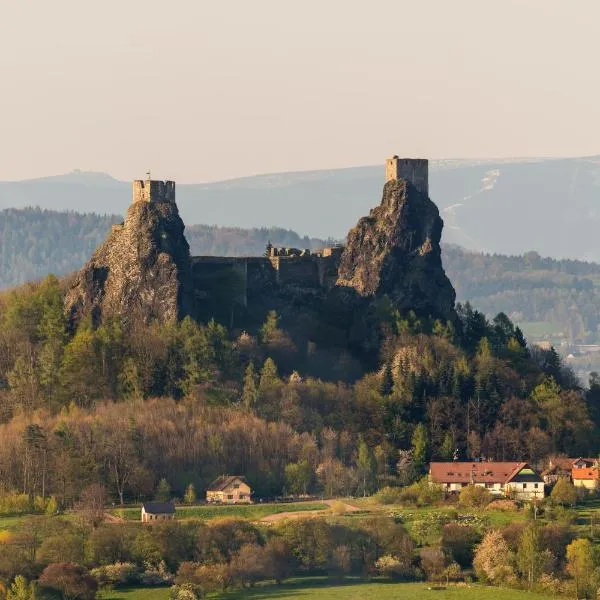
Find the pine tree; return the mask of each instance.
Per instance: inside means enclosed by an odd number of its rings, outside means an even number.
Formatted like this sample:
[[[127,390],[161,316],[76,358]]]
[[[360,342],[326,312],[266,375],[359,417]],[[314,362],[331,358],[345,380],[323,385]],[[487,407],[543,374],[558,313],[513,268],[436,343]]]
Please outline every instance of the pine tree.
[[[277,370],[277,367],[274,361],[269,356],[265,361],[261,370],[260,374],[259,391],[262,393],[277,384],[279,381]]]
[[[358,474],[364,496],[373,491],[375,483],[377,466],[373,452],[362,438],[359,443],[357,462],[357,466]]]
[[[256,385],[256,376],[253,362],[251,360],[247,365],[244,377],[244,381],[242,399],[242,403],[247,410],[251,410],[255,405],[258,397],[258,393]]]
[[[424,468],[427,458],[428,444],[426,428],[421,422],[415,429],[412,438],[412,454],[415,466],[417,468],[422,470]]]
[[[162,478],[159,482],[156,492],[155,499],[161,502],[166,502],[170,500],[171,489],[169,484],[166,478]]]

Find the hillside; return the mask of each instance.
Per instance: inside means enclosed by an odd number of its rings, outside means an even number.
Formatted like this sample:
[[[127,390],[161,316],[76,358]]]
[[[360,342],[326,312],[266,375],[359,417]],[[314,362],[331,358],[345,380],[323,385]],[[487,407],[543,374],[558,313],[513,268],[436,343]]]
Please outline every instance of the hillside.
[[[533,251],[521,256],[492,255],[469,252],[455,245],[446,244],[443,249],[444,266],[457,292],[458,301],[469,302],[489,316],[503,311],[522,327],[530,340],[549,339],[556,343],[565,340],[582,343],[597,343],[600,339],[598,328],[600,321],[600,264],[543,258]],[[103,238],[111,225],[122,220],[117,216],[55,212],[36,209],[14,210],[0,211],[0,287],[5,288],[43,277],[51,272],[61,276],[80,268]],[[249,229],[200,225],[186,226],[186,235],[193,255],[241,256],[262,254],[268,241],[280,246],[317,248],[327,244],[326,240],[299,235],[293,231],[280,228]]]
[[[432,162],[430,168],[430,195],[440,209],[446,223],[444,242],[457,244],[472,250],[508,254],[521,254],[535,248],[541,255],[600,261],[600,250],[594,240],[600,219],[597,204],[600,193],[600,157],[486,161],[449,160]],[[178,184],[177,201],[184,222],[248,228],[277,225],[319,237],[343,237],[359,216],[367,212],[379,192],[382,170],[379,165],[334,170],[271,174],[203,184]],[[88,212],[101,210],[123,215],[131,199],[130,183],[118,181],[105,174],[75,172],[66,175],[16,182],[0,182],[0,208],[35,206],[50,209]]]

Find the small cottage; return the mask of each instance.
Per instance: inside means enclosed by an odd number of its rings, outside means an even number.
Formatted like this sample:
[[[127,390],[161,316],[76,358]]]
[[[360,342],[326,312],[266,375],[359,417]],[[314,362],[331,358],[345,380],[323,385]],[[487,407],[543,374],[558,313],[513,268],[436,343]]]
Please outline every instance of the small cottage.
[[[248,503],[252,502],[251,497],[252,491],[245,477],[241,476],[222,476],[213,481],[208,488],[206,494],[207,502],[212,503],[237,504]]]
[[[141,520],[143,523],[148,522],[166,520],[174,519],[175,513],[175,505],[171,502],[147,502],[142,505],[141,514]]]
[[[484,487],[494,496],[507,496],[520,500],[543,499],[545,494],[543,479],[526,462],[438,462],[430,464],[429,477],[431,482],[440,485],[446,492],[457,492],[469,485]]]

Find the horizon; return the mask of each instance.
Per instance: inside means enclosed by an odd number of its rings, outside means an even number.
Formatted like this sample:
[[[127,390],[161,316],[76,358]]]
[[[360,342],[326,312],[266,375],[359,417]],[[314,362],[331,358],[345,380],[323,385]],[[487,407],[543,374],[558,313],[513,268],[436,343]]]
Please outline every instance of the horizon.
[[[233,175],[229,178],[200,181],[179,181],[167,176],[152,176],[152,180],[159,181],[174,181],[180,185],[207,185],[248,179],[281,175],[306,174],[359,169],[384,168],[383,159],[380,163],[362,164],[356,164],[334,167],[317,167],[304,169],[263,172],[259,172],[246,175]],[[600,158],[600,150],[598,153],[588,154],[556,155],[508,156],[474,157],[465,156],[457,157],[436,158],[417,156],[399,156],[403,158],[415,158],[426,159],[433,167],[437,163],[459,163],[463,162],[474,163],[521,163],[543,161],[580,159],[581,160]],[[1,179],[0,183],[22,183],[33,181],[65,177],[73,175],[106,176],[119,183],[130,183],[144,178],[138,176],[130,178],[120,178],[107,171],[88,169],[73,168],[65,171],[41,175],[35,175],[21,179]],[[147,174],[147,170],[143,174]]]
[[[131,180],[131,173],[145,173],[150,165],[179,182],[210,182],[270,173],[335,169],[351,165],[377,164],[390,152],[408,156],[467,156],[477,160],[486,157],[594,155],[600,135],[600,86],[593,75],[600,44],[594,28],[600,17],[600,5],[593,0],[582,0],[574,7],[559,0],[496,0],[484,3],[476,0],[457,0],[450,4],[437,0],[380,0],[368,6],[333,0],[325,4],[312,0],[289,6],[273,0],[227,5],[180,0],[168,9],[158,2],[108,0],[95,11],[75,0],[61,0],[37,6],[34,20],[28,6],[11,3],[3,13],[0,53],[4,87],[0,105],[0,122],[4,143],[0,149],[0,180],[17,181],[40,177],[40,173],[67,173],[73,168],[114,174],[118,180]]]

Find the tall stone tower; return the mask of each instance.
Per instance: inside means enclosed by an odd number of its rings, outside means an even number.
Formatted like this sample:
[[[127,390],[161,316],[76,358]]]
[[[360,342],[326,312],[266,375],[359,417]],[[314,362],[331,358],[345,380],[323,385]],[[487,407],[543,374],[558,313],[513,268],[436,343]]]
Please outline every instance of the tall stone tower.
[[[419,159],[399,158],[396,154],[391,158],[386,160],[385,167],[385,178],[386,182],[400,179],[404,179],[408,181],[421,193],[427,197],[429,196],[428,177],[428,159]]]
[[[134,180],[133,185],[133,203],[140,202],[160,202],[175,203],[175,181],[160,181],[148,179],[146,180]]]

